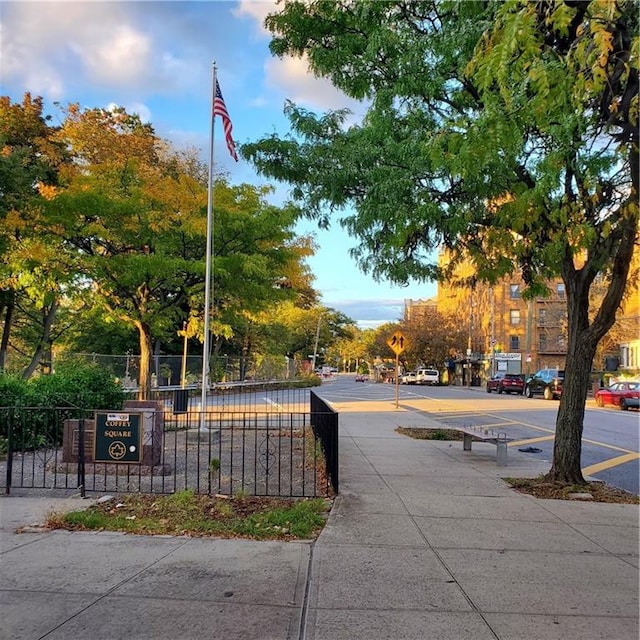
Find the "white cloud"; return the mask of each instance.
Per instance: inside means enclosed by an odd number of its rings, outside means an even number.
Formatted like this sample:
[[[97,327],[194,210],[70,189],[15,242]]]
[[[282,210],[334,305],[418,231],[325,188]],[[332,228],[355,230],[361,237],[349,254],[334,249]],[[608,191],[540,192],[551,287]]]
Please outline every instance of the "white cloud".
[[[87,71],[95,81],[108,83],[129,84],[135,83],[147,72],[151,64],[151,45],[149,37],[127,24],[122,24],[112,30],[108,30],[99,41],[88,41],[84,38],[73,43],[72,48],[82,60]]]
[[[240,0],[237,7],[232,13],[237,17],[248,17],[255,20],[258,34],[262,36],[268,36],[269,33],[264,26],[264,21],[269,13],[274,13],[280,10],[281,5],[279,5],[273,0]]]
[[[377,298],[375,299],[347,300],[333,300],[323,299],[323,304],[329,307],[337,309],[352,319],[360,326],[374,327],[385,323],[398,321],[403,316],[404,310],[404,300],[398,299],[389,299]]]
[[[112,110],[122,106],[124,107],[127,113],[132,114],[138,114],[138,115],[143,123],[152,123],[152,114],[150,109],[145,104],[137,102],[132,102],[125,105],[119,105],[115,103],[109,103],[106,110]]]
[[[171,23],[162,12],[154,13],[142,6],[122,2],[70,2],[20,3],[5,3],[0,27],[2,39],[3,77],[6,82],[18,82],[33,92],[55,100],[76,91],[79,84],[96,85],[104,89],[116,88],[138,93],[145,90],[165,93],[182,91],[186,85],[194,80],[196,66],[191,58],[198,59],[198,54],[189,48],[181,58],[172,48],[184,47],[183,41],[176,43],[171,37]],[[178,3],[167,3],[167,9],[179,10]]]
[[[355,112],[361,109],[359,103],[350,99],[332,85],[328,79],[318,78],[309,69],[307,58],[295,58],[286,56],[282,58],[269,58],[264,65],[265,77],[265,83],[268,89],[283,94],[294,103],[321,111],[336,109],[347,108]],[[281,10],[283,6],[272,0],[240,0],[238,7],[233,13],[237,17],[247,17],[255,21],[260,35],[267,38],[271,37],[271,33],[264,28],[264,21],[267,15]],[[256,106],[261,106],[256,100]]]
[[[334,87],[328,79],[315,77],[309,69],[307,58],[296,58],[286,57],[282,59],[271,58],[265,62],[265,83],[271,88],[283,93],[296,104],[322,110],[348,108],[354,111],[361,108],[359,103],[349,98],[338,89]]]

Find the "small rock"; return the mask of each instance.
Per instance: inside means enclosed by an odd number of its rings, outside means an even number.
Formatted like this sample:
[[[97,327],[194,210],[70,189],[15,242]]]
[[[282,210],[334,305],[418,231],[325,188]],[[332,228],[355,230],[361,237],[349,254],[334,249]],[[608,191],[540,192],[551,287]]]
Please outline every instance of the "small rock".
[[[577,492],[568,494],[569,499],[584,500],[593,500],[593,496],[591,493],[585,492]]]

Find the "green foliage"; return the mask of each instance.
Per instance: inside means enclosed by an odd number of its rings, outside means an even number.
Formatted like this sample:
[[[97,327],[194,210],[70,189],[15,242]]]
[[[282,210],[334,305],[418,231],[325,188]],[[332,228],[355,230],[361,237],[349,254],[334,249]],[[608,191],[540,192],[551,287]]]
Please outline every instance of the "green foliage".
[[[522,297],[544,295],[548,279],[562,276],[567,290],[568,342],[566,391],[560,404],[554,460],[558,478],[581,482],[580,447],[586,384],[597,344],[612,326],[625,289],[639,227],[640,148],[638,71],[639,17],[635,0],[468,2],[437,0],[350,3],[330,1],[288,4],[265,20],[273,35],[271,50],[277,55],[305,56],[316,75],[327,78],[350,98],[367,100],[363,119],[348,123],[344,111],[317,116],[291,104],[285,109],[293,132],[286,140],[273,135],[240,148],[260,173],[288,182],[300,211],[326,225],[332,213],[347,211],[341,222],[360,242],[352,254],[364,272],[402,284],[410,280],[452,279],[459,264],[472,265],[469,285],[478,280],[492,283],[517,271],[528,287]],[[608,289],[590,323],[589,292],[596,278],[605,278]],[[435,252],[445,249],[448,261],[439,263]]]
[[[615,246],[612,225],[619,242],[629,231],[628,216],[637,219],[629,200],[623,204],[615,193],[630,192],[632,175],[625,163],[637,154],[637,118],[632,106],[637,103],[637,62],[630,58],[631,41],[639,23],[632,1],[605,3],[538,3],[522,1],[504,3],[418,2],[357,3],[349,13],[340,2],[290,4],[266,21],[273,34],[272,51],[278,55],[307,55],[316,74],[327,77],[352,98],[371,98],[363,121],[347,126],[344,112],[317,116],[291,104],[286,109],[294,135],[285,141],[273,135],[241,149],[262,173],[289,182],[302,211],[326,225],[330,212],[351,205],[355,211],[341,221],[361,243],[353,253],[363,270],[402,284],[411,278],[447,277],[432,252],[444,246],[454,258],[473,261],[479,279],[494,281],[520,267],[531,291],[540,292],[546,278],[562,274],[567,260],[586,248],[596,270],[605,268]],[[595,75],[597,58],[610,84],[582,81]],[[593,109],[605,99],[607,114]],[[606,119],[615,120],[618,131],[610,130]],[[623,144],[601,144],[608,137]]]
[[[0,373],[0,407],[24,406],[28,405],[29,386],[27,381],[16,375]]]
[[[285,535],[303,539],[313,537],[324,524],[326,505],[322,499],[298,501],[289,508],[278,508],[250,516],[239,527],[239,531],[260,539],[278,537]]]
[[[120,385],[111,373],[96,364],[80,359],[59,363],[54,374],[46,376],[41,376],[30,381],[29,386],[32,398],[37,401],[38,406],[74,406],[86,409],[120,409],[124,400],[124,393]]]
[[[57,446],[62,443],[63,431],[63,421],[68,418],[86,417],[86,410],[107,409],[121,409],[124,399],[123,390],[110,373],[94,364],[79,360],[60,364],[55,373],[26,381],[11,375],[0,374],[0,437],[7,438],[11,422],[13,449],[20,450]]]
[[[318,386],[322,385],[322,380],[317,374],[313,373],[309,373],[300,376],[294,380],[290,382],[287,386],[291,388],[304,388]]]
[[[308,539],[316,537],[326,522],[326,513],[330,505],[323,499],[310,499],[300,500],[273,498],[254,498],[244,493],[228,499],[194,494],[190,490],[167,496],[128,495],[121,498],[117,507],[108,502],[90,507],[85,510],[60,515],[50,514],[47,524],[52,527],[74,530],[104,530],[151,534],[234,537],[260,539]]]

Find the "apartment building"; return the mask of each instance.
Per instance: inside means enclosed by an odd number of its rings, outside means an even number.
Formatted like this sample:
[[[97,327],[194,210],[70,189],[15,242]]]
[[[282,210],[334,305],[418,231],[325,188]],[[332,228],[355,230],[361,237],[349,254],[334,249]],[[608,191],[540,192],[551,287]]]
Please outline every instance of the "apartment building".
[[[408,322],[415,320],[428,314],[430,310],[434,310],[437,309],[437,297],[430,297],[432,298],[414,300],[410,299],[404,299],[404,321]]]
[[[437,309],[439,313],[456,317],[458,321],[468,327],[468,345],[462,345],[457,360],[472,364],[476,377],[485,378],[494,372],[502,370],[514,373],[531,373],[543,367],[563,367],[567,349],[566,332],[566,304],[564,286],[561,281],[552,283],[552,295],[548,298],[539,298],[533,301],[523,301],[524,282],[519,278],[515,277],[492,286],[478,283],[473,289],[466,287],[456,287],[446,284],[439,284]]]
[[[456,377],[461,384],[472,379],[477,385],[496,371],[530,374],[542,368],[562,368],[565,364],[567,349],[567,327],[565,286],[560,278],[549,283],[550,295],[529,301],[523,300],[521,295],[526,285],[519,276],[515,275],[492,285],[478,283],[473,287],[460,287],[445,283],[438,285],[437,308],[439,313],[455,317],[459,323],[468,328],[467,345],[461,345],[456,360]],[[603,346],[606,354],[618,355],[620,370],[640,370],[640,300],[636,269],[632,269],[630,291],[620,312],[617,331],[613,331]],[[458,271],[458,277],[463,279],[472,275],[470,266],[463,267]],[[593,362],[597,370],[604,365],[600,362]]]

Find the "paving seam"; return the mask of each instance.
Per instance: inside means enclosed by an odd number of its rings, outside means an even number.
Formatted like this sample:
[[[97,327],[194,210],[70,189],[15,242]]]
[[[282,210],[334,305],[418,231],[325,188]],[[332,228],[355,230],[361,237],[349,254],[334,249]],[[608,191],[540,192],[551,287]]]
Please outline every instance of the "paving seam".
[[[114,586],[105,593],[101,595],[88,605],[84,607],[74,614],[42,635],[38,640],[43,640],[52,633],[64,626],[68,622],[72,620],[106,598],[118,588],[136,578],[149,568],[157,564],[174,553],[176,551],[189,543],[190,540],[185,540],[184,542],[153,562],[147,565],[133,575]]]
[[[300,615],[298,623],[297,638],[299,640],[305,640],[309,608],[310,590],[312,575],[312,564],[314,556],[314,551],[316,540],[312,540],[309,546],[309,553],[305,581],[305,586],[303,596],[302,605],[300,611]]]
[[[407,507],[401,495],[387,483],[386,479],[376,470],[376,475],[399,500],[418,533],[423,540],[427,549],[431,551],[443,569],[451,578],[451,582],[456,585],[471,608],[483,621],[489,631],[496,640],[500,640],[499,636],[486,618],[483,612],[479,610],[471,598],[448,567],[439,553],[429,542],[413,516]],[[354,438],[352,438],[354,446],[358,449],[360,453],[369,463],[374,470],[375,467],[357,443]]]

